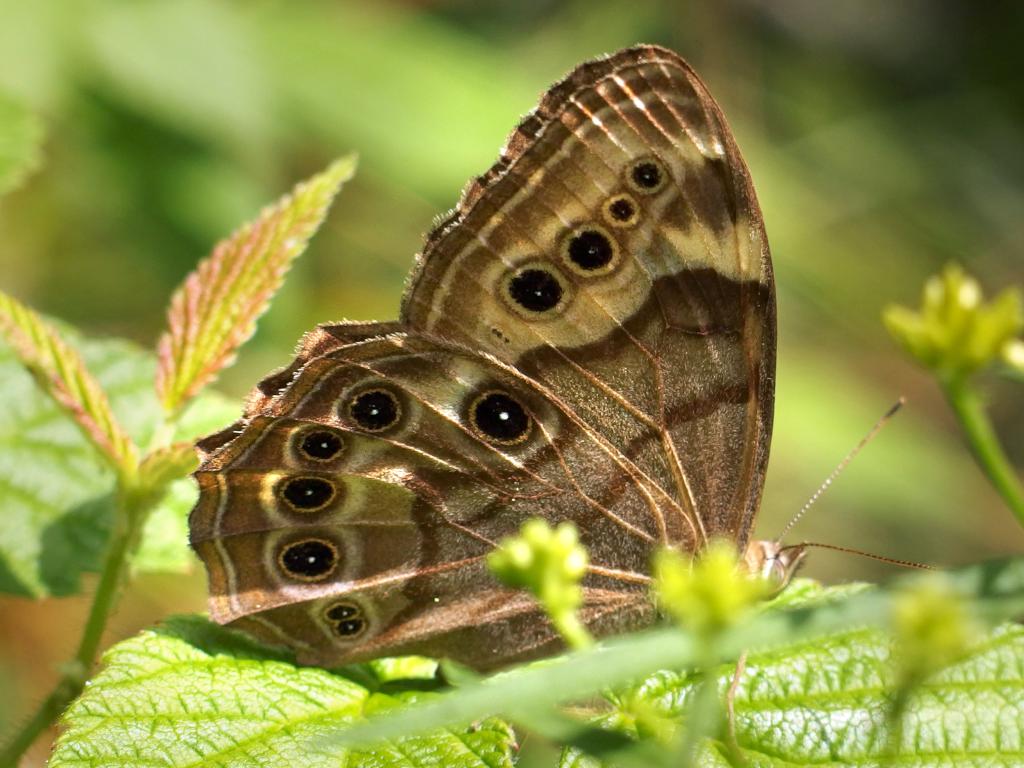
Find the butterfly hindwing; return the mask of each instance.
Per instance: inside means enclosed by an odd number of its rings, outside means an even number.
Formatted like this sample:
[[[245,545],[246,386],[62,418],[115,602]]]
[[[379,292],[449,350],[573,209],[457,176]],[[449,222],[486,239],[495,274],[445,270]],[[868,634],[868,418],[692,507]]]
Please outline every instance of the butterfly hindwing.
[[[220,622],[234,622],[269,640],[294,646],[305,661],[334,665],[390,652],[453,654],[479,668],[553,649],[556,639],[533,602],[499,585],[487,571],[484,558],[502,538],[514,534],[526,519],[570,520],[587,532],[593,567],[586,583],[590,621],[607,631],[635,624],[650,612],[645,596],[648,555],[660,536],[653,511],[657,490],[630,483],[611,496],[598,477],[625,475],[615,451],[582,429],[527,378],[498,362],[414,334],[396,333],[322,349],[293,372],[288,384],[268,400],[260,400],[263,385],[249,401],[258,405],[235,438],[216,449],[196,474],[202,493],[191,519],[192,543],[210,571],[211,615]],[[340,604],[359,608],[340,625],[327,614]]]

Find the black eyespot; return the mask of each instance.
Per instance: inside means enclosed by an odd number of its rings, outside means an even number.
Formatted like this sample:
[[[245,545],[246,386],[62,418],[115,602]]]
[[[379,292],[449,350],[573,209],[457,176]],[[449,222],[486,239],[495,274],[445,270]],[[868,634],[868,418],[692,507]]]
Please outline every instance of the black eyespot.
[[[649,162],[641,163],[634,167],[632,174],[634,182],[639,186],[647,189],[651,189],[657,187],[661,180],[661,173],[659,168],[654,164]]]
[[[660,162],[654,159],[647,159],[636,163],[631,169],[629,178],[630,184],[635,190],[647,194],[653,193],[661,189],[666,179],[666,173]]]
[[[364,620],[359,618],[352,618],[337,622],[334,626],[335,631],[339,636],[346,637],[352,637],[361,633],[365,626]]]
[[[528,268],[515,275],[508,283],[508,293],[515,302],[526,309],[535,312],[541,312],[549,310],[557,306],[561,299],[563,292],[562,287],[556,277],[547,270],[536,268]]]
[[[380,389],[375,389],[358,394],[349,404],[349,414],[361,428],[374,432],[381,431],[395,424],[400,417],[401,409],[398,401],[394,394],[386,390]]]
[[[567,254],[570,260],[581,269],[587,271],[596,270],[609,264],[612,260],[615,253],[613,244],[607,235],[597,229],[584,229],[573,236],[569,241],[567,247]]]
[[[503,392],[489,392],[477,398],[470,407],[472,422],[476,429],[487,439],[504,444],[515,444],[524,441],[529,433],[532,421],[529,415],[521,404],[511,396]]]
[[[359,613],[359,608],[351,603],[335,603],[324,613],[328,620],[337,622],[354,617]]]
[[[316,430],[305,435],[299,445],[299,450],[306,458],[316,461],[327,461],[334,458],[342,449],[344,445],[342,438],[333,432],[322,430]]]
[[[287,545],[279,554],[279,563],[286,574],[294,578],[305,581],[318,581],[327,577],[336,567],[338,560],[337,548],[330,542],[320,539],[307,539]]]
[[[602,208],[602,216],[605,222],[616,228],[630,227],[636,224],[640,217],[639,207],[633,197],[628,194],[617,194],[606,201]]]
[[[336,492],[334,485],[325,479],[314,477],[302,477],[287,480],[282,487],[281,494],[285,501],[298,511],[309,512],[323,509],[334,499]]]
[[[634,215],[636,210],[634,204],[627,198],[623,197],[619,197],[611,200],[608,207],[608,211],[611,217],[617,221],[622,222],[629,221]]]

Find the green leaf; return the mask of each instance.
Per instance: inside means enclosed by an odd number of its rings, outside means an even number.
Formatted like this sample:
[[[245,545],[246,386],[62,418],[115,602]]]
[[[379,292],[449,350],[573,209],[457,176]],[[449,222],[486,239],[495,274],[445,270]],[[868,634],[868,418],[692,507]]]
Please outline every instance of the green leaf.
[[[454,768],[512,766],[515,736],[506,724],[494,718],[421,736],[399,738],[370,752],[350,752],[325,746],[316,739],[326,728],[341,726],[431,695],[410,691],[384,695],[345,676],[320,669],[294,667],[282,657],[261,649],[240,635],[195,617],[182,617],[115,646],[104,655],[104,668],[65,715],[65,728],[49,764],[53,768],[71,768],[124,765],[199,766],[301,766],[305,768],[450,766]]]
[[[516,721],[519,711],[533,724],[539,721],[538,713],[566,702],[582,700],[607,688],[621,686],[662,669],[684,669],[695,664],[700,650],[692,635],[672,628],[651,630],[608,640],[595,648],[500,674],[476,683],[468,683],[437,702],[429,702],[394,715],[332,733],[328,738],[335,743],[363,746],[381,740],[442,727],[451,722],[464,722],[501,713]],[[890,619],[893,589],[867,589],[856,587],[839,593],[805,594],[782,610],[766,610],[741,625],[723,632],[714,650],[723,661],[738,658],[743,650],[759,648],[786,656],[785,648],[799,641],[824,644],[828,636],[855,628],[885,627]],[[987,621],[1004,621],[1024,613],[1024,559],[1009,559],[948,572],[951,588],[964,599],[971,599],[976,613]],[[893,581],[897,589],[921,577],[917,574]]]
[[[749,656],[734,697],[736,740],[751,768],[787,768],[816,765],[843,766],[875,765],[884,761],[888,740],[887,716],[897,679],[892,662],[892,644],[887,634],[877,630],[857,628],[814,641]],[[916,767],[1018,765],[1024,758],[1024,723],[1018,715],[1024,708],[1024,627],[1002,624],[958,662],[929,677],[911,693],[905,712],[903,729],[894,757],[899,765]],[[633,707],[641,701],[666,718],[680,720],[697,687],[693,679],[679,673],[663,672],[651,676],[624,697]],[[731,664],[715,671],[716,690],[723,701],[733,680],[734,668]],[[606,721],[619,729],[629,719],[627,710],[608,714]],[[708,747],[726,758],[725,744],[715,741]]]
[[[98,570],[112,519],[113,474],[81,432],[53,400],[39,390],[10,347],[0,341],[0,505],[5,523],[0,529],[0,592],[39,597],[69,595],[80,590],[80,574]],[[108,340],[77,342],[83,358],[109,398],[114,417],[138,444],[148,444],[163,413],[151,386],[156,366],[154,357],[125,342]],[[187,546],[187,514],[196,497],[192,479],[177,480],[147,522],[142,545],[133,563],[136,571],[182,571],[194,562]],[[179,426],[178,439],[189,439],[224,425],[237,415],[237,406],[212,394],[196,401]]]
[[[39,164],[41,155],[40,151],[44,133],[41,121],[21,103],[0,92],[0,196],[17,187]]]
[[[887,717],[900,680],[891,637],[878,629],[859,627],[749,655],[734,698],[736,739],[749,768],[794,768],[798,766],[858,766],[883,764],[889,739]],[[972,646],[965,655],[924,680],[910,695],[902,732],[894,757],[898,765],[915,767],[1017,765],[1023,755],[1024,721],[1007,721],[1007,713],[1024,711],[1024,627],[1004,623]],[[644,721],[658,718],[681,727],[688,706],[698,690],[699,680],[687,673],[660,671],[609,698],[612,708],[594,721],[605,728],[636,737]],[[847,587],[826,589],[804,580],[795,603],[810,607],[853,594]],[[730,766],[730,755],[723,741],[712,738],[703,747],[700,766]],[[562,755],[561,768],[596,768],[608,764],[571,747]],[[723,701],[734,680],[735,666],[729,663],[713,671],[717,696]]]
[[[148,488],[155,488],[162,491],[170,483],[191,474],[198,466],[198,456],[192,441],[181,441],[170,445],[159,448],[147,454],[140,466],[141,484]]]
[[[161,765],[464,766],[512,764],[513,734],[496,716],[505,712],[542,736],[571,743],[592,753],[615,755],[615,765],[674,765],[655,740],[629,744],[643,717],[678,721],[695,689],[693,677],[656,668],[682,669],[697,650],[680,629],[661,629],[609,641],[603,647],[509,671],[442,693],[420,693],[414,680],[404,690],[387,665],[361,665],[350,674],[293,666],[286,655],[196,617],[183,617],[117,645],[105,656],[105,667],[68,711],[51,766]],[[894,677],[890,641],[881,629],[891,612],[894,590],[858,586],[826,589],[802,580],[794,585],[796,593],[723,635],[720,651],[725,658],[752,647],[736,696],[736,736],[751,766],[877,765],[888,741],[885,724]],[[900,763],[914,766],[1018,764],[1022,737],[1019,713],[1024,704],[1024,628],[1003,624],[954,663],[925,679],[909,698],[907,725],[899,743]],[[950,575],[949,586],[989,619],[1017,615],[1024,609],[1024,559],[965,568]],[[583,700],[612,683],[619,689],[598,721],[604,731],[563,714],[544,714],[560,702]],[[700,765],[729,765],[722,743],[712,739],[701,746]],[[714,680],[719,696],[731,685],[734,666],[715,667]],[[579,753],[570,753],[564,765],[595,765]],[[417,677],[429,671],[416,661]]]
[[[434,678],[437,670],[438,664],[435,660],[424,657],[414,656],[399,657],[378,659],[368,662],[375,676],[381,681],[422,679],[429,680]]]
[[[41,389],[69,414],[84,434],[117,471],[126,474],[134,473],[137,463],[137,448],[113,414],[107,395],[89,370],[78,351],[64,340],[60,333],[35,312],[8,295],[0,292],[0,334],[34,378]]]
[[[201,262],[174,294],[168,312],[167,330],[159,342],[159,368],[157,376],[157,389],[167,412],[176,412],[231,363],[238,349],[254,332],[256,321],[282,283],[286,272],[321,224],[331,202],[341,187],[355,172],[355,158],[349,157],[337,161],[325,171],[298,185],[275,205],[264,210],[255,221],[244,226],[216,246],[211,256]]]

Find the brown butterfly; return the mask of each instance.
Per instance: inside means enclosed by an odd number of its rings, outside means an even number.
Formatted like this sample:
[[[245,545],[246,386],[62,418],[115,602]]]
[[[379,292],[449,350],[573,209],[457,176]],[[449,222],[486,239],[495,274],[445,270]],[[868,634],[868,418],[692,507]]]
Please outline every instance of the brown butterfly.
[[[772,270],[762,218],[748,172],[719,108],[690,67],[675,52],[641,45],[582,65],[550,89],[511,135],[496,165],[465,188],[460,204],[429,233],[408,285],[398,322],[324,324],[305,336],[293,364],[263,380],[249,397],[242,421],[201,441],[200,499],[191,516],[191,542],[209,570],[210,615],[270,642],[293,647],[300,661],[330,666],[379,656],[412,653],[449,657],[482,670],[554,652],[561,642],[531,597],[501,586],[484,565],[487,554],[531,516],[575,523],[591,557],[581,618],[597,636],[650,624],[657,616],[648,596],[651,554],[664,544],[697,554],[715,536],[733,539],[754,569],[784,570],[792,564],[772,542],[747,542],[762,490],[773,414],[776,321]]]

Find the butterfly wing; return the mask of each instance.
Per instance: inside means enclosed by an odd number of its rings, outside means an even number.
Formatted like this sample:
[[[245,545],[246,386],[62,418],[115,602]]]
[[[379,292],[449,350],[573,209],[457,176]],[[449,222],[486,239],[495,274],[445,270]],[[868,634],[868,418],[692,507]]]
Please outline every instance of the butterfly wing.
[[[486,570],[485,555],[530,517],[572,521],[587,532],[593,562],[585,583],[584,620],[602,634],[649,621],[653,612],[646,597],[649,552],[660,538],[655,521],[658,490],[634,478],[608,443],[584,429],[529,379],[497,361],[414,334],[382,326],[322,327],[310,335],[292,367],[263,381],[251,398],[247,418],[234,428],[202,442],[208,455],[196,474],[202,493],[190,521],[192,543],[210,572],[210,613],[218,622],[235,624],[268,641],[296,648],[302,661],[330,666],[387,654],[414,653],[451,657],[481,669],[554,651],[559,641],[530,598],[501,586]],[[613,494],[596,478],[620,476],[625,483]]]
[[[686,63],[670,51],[645,45],[582,65],[543,95],[540,104],[513,133],[496,166],[468,186],[457,209],[430,234],[404,298],[402,320],[412,328],[482,350],[531,377],[564,408],[578,415],[586,429],[605,436],[627,463],[666,492],[663,531],[666,542],[695,551],[713,536],[725,536],[744,548],[760,499],[770,440],[775,359],[775,306],[771,263],[760,210],[745,165],[718,106]],[[619,479],[606,477],[610,489]]]
[[[671,52],[643,46],[583,65],[544,95],[538,109],[515,130],[498,164],[468,187],[458,208],[430,234],[405,296],[400,323],[325,325],[307,336],[293,363],[255,388],[241,422],[201,442],[200,499],[190,519],[192,543],[210,571],[212,617],[297,649],[301,661],[330,665],[401,652],[447,656],[482,669],[551,652],[559,642],[530,599],[498,585],[484,567],[485,554],[529,517],[574,521],[591,556],[582,619],[598,635],[649,622],[653,612],[646,595],[650,553],[664,542],[696,552],[711,536],[728,536],[744,547],[760,496],[772,416],[775,317],[771,267],[761,218],[745,166],[718,108],[686,64]]]

